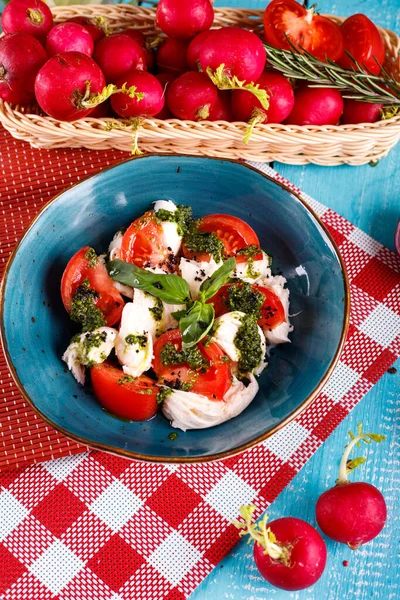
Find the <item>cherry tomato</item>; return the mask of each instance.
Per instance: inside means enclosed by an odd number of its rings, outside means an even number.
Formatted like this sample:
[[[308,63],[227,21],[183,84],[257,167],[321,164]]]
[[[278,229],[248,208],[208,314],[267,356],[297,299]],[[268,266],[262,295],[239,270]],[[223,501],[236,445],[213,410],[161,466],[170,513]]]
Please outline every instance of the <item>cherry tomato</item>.
[[[70,312],[73,298],[77,289],[86,278],[89,281],[90,287],[98,293],[99,297],[94,300],[95,305],[101,310],[106,320],[108,326],[112,326],[120,321],[124,303],[123,299],[111,280],[104,264],[98,259],[95,266],[90,266],[90,261],[87,257],[87,252],[91,249],[87,246],[77,252],[69,261],[64,271],[61,283],[61,293],[63,302],[67,311]]]
[[[198,343],[197,346],[205,360],[207,366],[196,369],[191,368],[189,364],[185,363],[177,365],[164,365],[161,359],[161,352],[166,344],[171,343],[177,351],[181,351],[182,347],[182,339],[180,331],[178,329],[168,331],[158,338],[154,346],[154,359],[153,368],[160,382],[176,382],[179,384],[190,384],[190,391],[206,396],[212,400],[222,400],[231,385],[232,376],[229,362],[221,349],[214,343],[203,345],[203,342]]]
[[[160,389],[154,381],[145,375],[140,376],[132,381],[128,381],[122,369],[115,367],[109,363],[105,362],[91,367],[91,379],[94,392],[101,405],[109,412],[116,416],[134,421],[143,421],[151,419],[157,412],[157,393]]]
[[[162,268],[168,264],[168,255],[171,254],[166,245],[162,225],[155,220],[153,211],[148,211],[141,217],[132,223],[123,236],[121,248],[121,259],[127,262],[135,264],[141,268],[158,266]],[[172,270],[167,268],[164,270]]]
[[[379,74],[381,70],[380,65],[383,64],[385,57],[385,48],[383,40],[375,24],[363,14],[355,14],[344,21],[341,26],[341,30],[344,42],[344,49],[359,63],[364,66],[366,70],[374,74]],[[338,62],[343,68],[353,68],[355,64],[345,52]]]
[[[278,296],[270,289],[259,285],[253,284],[251,289],[260,292],[264,295],[265,300],[261,308],[261,317],[258,321],[259,326],[264,330],[268,330],[273,329],[286,320],[284,308]],[[241,286],[240,282],[233,284],[226,284],[222,286],[215,296],[211,298],[208,302],[213,303],[216,317],[218,317],[228,312],[229,312],[228,301],[228,291],[231,286]]]
[[[231,215],[218,214],[209,215],[201,219],[198,229],[202,232],[213,233],[223,242],[225,258],[236,256],[237,262],[244,262],[247,260],[245,255],[237,255],[238,251],[252,245],[260,245],[257,235],[251,227],[245,222],[239,218]],[[184,242],[182,250],[183,254],[186,258],[194,259],[200,262],[209,262],[211,257],[206,253],[200,253],[191,251]],[[255,256],[254,259],[258,260],[262,258],[262,254],[260,249],[260,254]]]
[[[294,0],[274,0],[267,6],[264,16],[264,29],[266,41],[272,46],[283,49],[290,49],[289,39],[292,44],[307,51],[319,59],[324,61],[328,58],[335,61],[343,55],[343,39],[340,27],[328,18],[313,13],[312,9],[308,10]]]

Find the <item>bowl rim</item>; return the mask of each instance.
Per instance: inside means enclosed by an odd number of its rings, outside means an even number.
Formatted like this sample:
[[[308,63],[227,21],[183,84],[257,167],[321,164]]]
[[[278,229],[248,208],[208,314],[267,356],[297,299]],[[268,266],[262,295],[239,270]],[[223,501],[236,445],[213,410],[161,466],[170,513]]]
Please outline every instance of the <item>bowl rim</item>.
[[[223,159],[215,157],[201,157],[189,154],[157,153],[131,157],[116,163],[75,183],[58,193],[46,203],[42,207],[32,220],[8,258],[0,285],[0,337],[7,365],[18,389],[24,399],[38,416],[47,424],[70,439],[86,447],[143,462],[174,464],[195,464],[211,462],[226,459],[237,455],[261,443],[282,429],[301,414],[316,398],[328,381],[338,363],[348,332],[350,317],[350,286],[346,267],[338,247],[332,235],[316,213],[298,193],[280,181],[250,165],[243,161],[232,159]],[[56,424],[38,408],[25,390],[20,380],[9,353],[5,334],[4,315],[5,292],[9,271],[25,238],[41,216],[60,196],[87,181],[119,166],[138,160],[143,160],[154,157],[167,158],[165,157],[204,159],[237,164],[254,172],[293,195],[314,218],[330,241],[340,264],[344,287],[344,310],[342,331],[336,351],[321,380],[311,393],[304,399],[302,403],[283,420],[267,432],[244,444],[231,450],[198,457],[178,457],[150,456],[116,447],[100,442],[92,441],[72,433]]]

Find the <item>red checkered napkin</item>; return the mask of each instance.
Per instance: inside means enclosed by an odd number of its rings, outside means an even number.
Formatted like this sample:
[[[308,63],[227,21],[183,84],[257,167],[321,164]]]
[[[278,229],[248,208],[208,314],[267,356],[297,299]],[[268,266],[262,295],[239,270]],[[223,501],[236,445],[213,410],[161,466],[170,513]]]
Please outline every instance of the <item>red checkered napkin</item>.
[[[144,464],[97,452],[90,452],[0,474],[0,482],[4,486],[0,496],[0,593],[2,600],[184,600],[208,574],[237,541],[237,532],[231,522],[238,514],[238,506],[252,502],[256,504],[258,514],[271,503],[334,429],[396,359],[400,354],[400,261],[395,255],[334,212],[303,194],[304,198],[320,216],[339,245],[348,269],[351,284],[352,306],[350,331],[341,359],[327,386],[311,406],[283,430],[253,449],[233,458],[210,464],[177,466]],[[257,167],[290,185],[268,167],[256,163]]]

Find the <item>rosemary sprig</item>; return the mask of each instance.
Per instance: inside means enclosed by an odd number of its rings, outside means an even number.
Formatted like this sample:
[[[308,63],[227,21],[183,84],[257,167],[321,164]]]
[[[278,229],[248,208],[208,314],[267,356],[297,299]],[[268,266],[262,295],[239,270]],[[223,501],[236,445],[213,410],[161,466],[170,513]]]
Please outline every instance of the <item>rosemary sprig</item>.
[[[294,48],[287,50],[279,49],[264,43],[269,64],[289,78],[308,81],[311,87],[333,87],[340,90],[344,98],[373,103],[383,104],[387,106],[400,106],[400,84],[383,69],[380,76],[367,72],[354,60],[354,69],[344,69],[329,59],[325,62],[319,60],[303,49],[301,53]]]

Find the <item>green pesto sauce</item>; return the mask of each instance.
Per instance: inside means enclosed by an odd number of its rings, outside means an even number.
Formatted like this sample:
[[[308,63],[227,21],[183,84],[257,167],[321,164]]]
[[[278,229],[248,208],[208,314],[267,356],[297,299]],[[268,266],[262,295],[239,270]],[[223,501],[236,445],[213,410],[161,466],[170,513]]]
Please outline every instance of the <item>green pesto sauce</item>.
[[[94,249],[90,247],[89,247],[87,251],[86,252],[85,257],[88,261],[89,262],[89,266],[92,268],[96,267],[98,263],[98,258],[96,253]]]
[[[178,434],[175,432],[173,432],[169,434],[168,437],[169,440],[174,440],[178,438]]]
[[[172,390],[170,388],[164,387],[165,388],[161,388],[159,392],[157,394],[156,400],[159,405],[163,403],[166,398],[172,393]]]
[[[207,364],[201,352],[196,346],[185,350],[178,351],[172,343],[167,343],[162,349],[160,355],[162,364],[166,366],[177,365],[187,363],[193,369],[198,369],[206,366]]]
[[[137,345],[142,348],[145,348],[147,344],[148,338],[146,335],[139,335],[129,334],[129,335],[125,337],[125,342],[130,345]]]
[[[163,312],[163,304],[161,300],[157,298],[153,298],[156,302],[155,306],[148,309],[153,319],[153,320],[158,322],[162,320]]]
[[[210,233],[198,231],[196,224],[186,234],[184,237],[184,241],[187,248],[194,253],[208,253],[214,258],[215,262],[220,262],[223,260],[224,250],[224,243],[218,238],[214,232]]]
[[[244,315],[241,319],[241,324],[234,339],[234,343],[239,352],[240,358],[238,362],[239,371],[243,373],[249,373],[259,366],[263,357],[260,334],[258,330],[256,317],[252,315]]]
[[[262,293],[252,287],[250,283],[246,282],[240,285],[233,285],[228,288],[226,303],[229,311],[239,311],[255,316],[257,320],[261,317],[261,309],[264,303],[265,298]]]
[[[255,244],[253,244],[241,249],[237,253],[237,254],[246,256],[248,258],[253,258],[253,260],[255,256],[261,252],[260,247]]]
[[[88,332],[84,335],[84,339],[81,343],[83,351],[83,356],[87,363],[87,367],[91,367],[98,363],[92,360],[89,361],[88,359],[90,351],[94,348],[99,348],[103,342],[105,342],[107,338],[107,332],[94,333]],[[106,357],[103,352],[100,358],[104,357],[103,361]]]
[[[95,290],[91,289],[88,279],[85,279],[77,289],[73,298],[71,306],[70,317],[74,322],[80,323],[82,327],[82,331],[92,331],[102,326],[106,325],[106,321],[100,309],[95,304],[95,300],[100,296]]]
[[[135,380],[135,378],[129,375],[125,375],[119,379],[117,383],[119,384],[117,385],[123,385],[127,383],[133,383]]]
[[[142,395],[149,395],[153,394],[154,390],[151,388],[148,388],[144,389],[138,390],[138,393]]]
[[[177,225],[177,230],[179,235],[183,237],[191,229],[193,221],[192,212],[192,208],[188,206],[178,205],[176,211],[170,211],[165,209],[161,209],[157,211],[156,215],[159,220],[165,222],[175,222]]]

